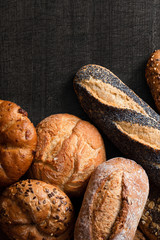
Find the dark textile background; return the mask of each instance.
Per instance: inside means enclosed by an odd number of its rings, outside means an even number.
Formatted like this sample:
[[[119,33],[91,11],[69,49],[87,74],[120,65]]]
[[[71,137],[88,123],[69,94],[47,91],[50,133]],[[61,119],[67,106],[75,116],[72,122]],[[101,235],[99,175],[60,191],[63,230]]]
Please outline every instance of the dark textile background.
[[[34,124],[36,124],[49,115],[57,113],[70,113],[87,120],[89,120],[79,104],[73,89],[72,84],[73,78],[77,70],[82,66],[91,63],[99,64],[108,68],[121,78],[121,80],[129,86],[143,99],[154,108],[154,104],[148,87],[145,80],[144,73],[146,62],[151,52],[160,47],[160,4],[159,0],[81,0],[0,0],[0,98],[6,100],[10,100],[20,105],[28,112],[30,117]],[[103,136],[105,141],[107,154],[108,158],[123,155]]]
[[[81,66],[91,63],[99,64],[108,68],[116,74],[141,97],[154,108],[153,101],[144,77],[144,71],[146,62],[151,52],[160,47],[160,4],[158,0],[151,1],[147,0],[63,0],[0,0],[0,98],[13,101],[20,105],[27,110],[32,121],[36,124],[44,118],[52,114],[68,112],[87,120],[89,120],[79,104],[72,86],[72,81],[76,72]],[[104,137],[107,144],[106,147],[108,157],[117,156],[118,152]]]

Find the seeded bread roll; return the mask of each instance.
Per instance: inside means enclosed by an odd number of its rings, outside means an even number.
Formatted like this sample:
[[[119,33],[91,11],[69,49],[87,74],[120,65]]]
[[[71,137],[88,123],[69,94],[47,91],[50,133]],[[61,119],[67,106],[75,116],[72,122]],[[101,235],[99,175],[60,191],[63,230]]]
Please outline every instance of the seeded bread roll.
[[[125,156],[136,161],[143,166],[151,180],[160,187],[160,116],[153,110],[141,99],[115,75],[107,69],[103,67],[95,65],[88,65],[81,68],[77,73],[74,80],[74,87],[79,100],[84,110],[95,123],[119,149]]]
[[[155,104],[159,113],[160,113],[160,50],[157,50],[153,52],[150,57],[147,64],[146,69],[145,75],[153,97],[155,102]]]
[[[149,195],[142,217],[139,225],[144,234],[151,240],[155,240],[160,239],[160,196],[159,189],[157,188],[153,185],[151,185],[150,190],[151,188]]]
[[[37,140],[37,136],[35,128],[28,118],[27,116],[27,112],[20,107],[14,103],[7,101],[0,100],[0,187],[6,186],[15,182],[27,171],[31,164],[33,159],[33,155],[36,147]]]
[[[73,230],[74,216],[73,207],[70,200],[65,193],[64,193],[56,186],[44,183],[45,182],[34,180],[25,180],[17,183],[11,186],[5,190],[0,198],[0,226],[2,230],[6,233],[9,239],[14,240],[14,239],[19,240],[57,240],[66,240],[70,239]]]
[[[100,164],[93,173],[91,177],[85,193],[81,209],[76,223],[74,235],[74,240],[100,240],[104,239],[113,240],[133,240],[135,235],[136,230],[146,202],[147,200],[149,188],[148,178],[142,167],[131,160],[122,158],[115,158]]]
[[[140,232],[137,228],[136,234],[134,238],[134,240],[146,240],[146,239],[142,233],[143,232]]]
[[[46,118],[38,124],[37,129],[38,140],[35,158],[32,165],[31,174],[33,178],[39,179],[51,184],[55,184],[68,194],[77,196],[81,194],[84,190],[91,174],[98,165],[106,160],[105,149],[103,141],[101,136],[96,128],[88,122],[82,120],[72,115],[66,114],[56,114]]]

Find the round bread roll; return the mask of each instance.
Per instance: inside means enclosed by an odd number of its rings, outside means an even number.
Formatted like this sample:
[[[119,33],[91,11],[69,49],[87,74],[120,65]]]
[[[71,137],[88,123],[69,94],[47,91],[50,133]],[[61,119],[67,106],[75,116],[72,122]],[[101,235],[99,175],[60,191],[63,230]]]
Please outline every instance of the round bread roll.
[[[31,164],[33,159],[33,154],[35,150],[37,141],[37,136],[35,128],[27,116],[27,112],[25,111],[19,106],[12,102],[0,100],[0,187],[6,186],[15,182],[27,171]]]
[[[76,196],[80,195],[84,190],[91,174],[97,166],[106,160],[105,149],[103,141],[101,136],[97,129],[92,125],[89,122],[83,121],[79,118],[75,116],[67,114],[56,114],[46,118],[38,124],[37,129],[38,140],[35,158],[32,165],[31,174],[32,177],[38,179],[45,181],[45,182],[58,185],[62,190],[68,194]]]
[[[6,233],[9,239],[24,240],[66,240],[70,239],[71,235],[73,231],[74,217],[74,213],[72,204],[70,200],[65,193],[61,191],[58,187],[36,180],[31,180],[29,179],[16,183],[5,190],[0,198],[0,226],[2,230]]]

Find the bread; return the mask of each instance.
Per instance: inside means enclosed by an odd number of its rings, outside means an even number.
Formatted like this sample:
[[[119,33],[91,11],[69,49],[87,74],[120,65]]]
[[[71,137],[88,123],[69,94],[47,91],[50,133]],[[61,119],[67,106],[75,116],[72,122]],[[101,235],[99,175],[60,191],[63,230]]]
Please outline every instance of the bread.
[[[38,180],[25,180],[16,183],[5,190],[0,198],[0,226],[2,230],[6,233],[9,239],[14,240],[14,239],[19,240],[66,240],[70,239],[73,230],[74,218],[74,214],[73,207],[70,200],[65,193],[60,190],[57,186],[50,185]]]
[[[108,137],[119,149],[125,156],[136,161],[143,166],[150,178],[160,187],[160,116],[153,110],[129,88],[116,76],[106,68],[95,65],[88,65],[81,68],[77,73],[74,79],[74,88],[81,104],[85,111],[93,121]]]
[[[148,178],[142,167],[131,160],[123,158],[114,158],[99,165],[92,175],[86,190],[78,218],[76,222],[74,236],[74,240],[100,240],[104,239],[115,240],[133,240],[135,235],[136,230],[146,202],[147,200],[149,188]]]
[[[160,239],[160,193],[158,188],[157,188],[153,185],[151,185],[150,190],[151,188],[147,202],[139,225],[144,234],[151,240],[155,240]]]
[[[0,187],[6,186],[15,182],[27,171],[31,164],[33,159],[34,153],[36,147],[37,139],[36,129],[35,128],[27,116],[27,112],[25,111],[19,106],[14,103],[7,101],[0,100]]]
[[[159,113],[160,113],[160,50],[155,50],[151,55],[147,63],[145,74],[147,81],[147,82],[149,86],[153,97],[155,102],[155,104]]]
[[[88,122],[82,120],[72,115],[66,114],[57,114],[48,117],[43,120],[38,124],[37,129],[38,140],[36,152],[35,159],[32,166],[31,172],[31,176],[34,178],[39,179],[51,184],[55,184],[61,188],[65,193],[72,195],[77,196],[81,195],[85,188],[87,183],[90,176],[93,171],[98,165],[106,160],[105,149],[103,141],[101,136],[96,128]]]
[[[142,233],[142,232],[137,229],[134,239],[135,240],[146,240],[146,239]]]

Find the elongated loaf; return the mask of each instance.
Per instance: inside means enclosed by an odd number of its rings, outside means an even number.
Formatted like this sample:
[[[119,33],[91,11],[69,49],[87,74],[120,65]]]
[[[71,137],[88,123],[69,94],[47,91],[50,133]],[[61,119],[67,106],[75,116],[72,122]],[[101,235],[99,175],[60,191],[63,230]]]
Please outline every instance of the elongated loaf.
[[[120,150],[126,156],[136,161],[144,167],[150,178],[160,187],[160,116],[153,110],[141,99],[115,75],[107,69],[103,67],[95,65],[88,65],[81,68],[77,73],[74,79],[74,87],[77,95],[82,106],[91,119],[99,126],[108,137]]]
[[[142,167],[131,160],[123,158],[115,158],[99,165],[92,175],[86,190],[81,209],[76,223],[74,236],[74,240],[100,240],[104,239],[111,240],[133,240],[135,235],[136,230],[146,202],[147,200],[149,189],[148,177]]]
[[[159,189],[152,185],[151,184],[150,190],[151,188],[149,195],[144,211],[139,225],[141,229],[147,237],[151,240],[155,240],[160,239],[160,194]]]
[[[151,55],[147,63],[145,74],[146,79],[151,91],[153,97],[155,102],[155,104],[159,113],[160,113],[160,49],[155,51],[151,54]]]

